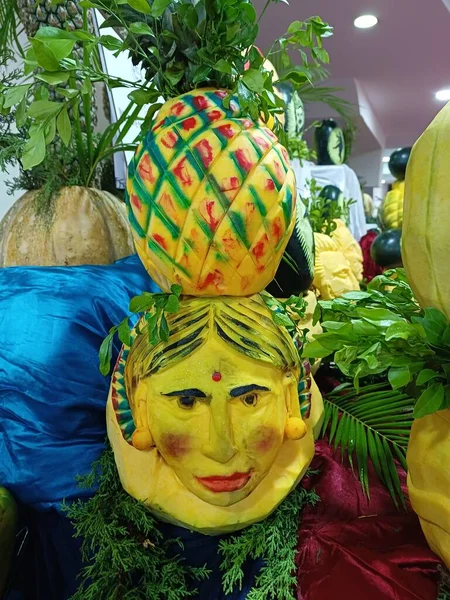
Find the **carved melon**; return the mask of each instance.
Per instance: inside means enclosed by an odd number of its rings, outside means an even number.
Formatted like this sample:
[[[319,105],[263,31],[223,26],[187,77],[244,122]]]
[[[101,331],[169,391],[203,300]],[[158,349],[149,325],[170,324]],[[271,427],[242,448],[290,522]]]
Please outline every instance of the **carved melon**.
[[[63,188],[55,198],[51,211],[41,214],[37,213],[36,198],[38,191],[29,191],[17,200],[0,223],[0,266],[65,266],[85,264],[109,264],[134,252],[132,238],[125,207],[117,198],[110,193],[94,189],[75,186]]]

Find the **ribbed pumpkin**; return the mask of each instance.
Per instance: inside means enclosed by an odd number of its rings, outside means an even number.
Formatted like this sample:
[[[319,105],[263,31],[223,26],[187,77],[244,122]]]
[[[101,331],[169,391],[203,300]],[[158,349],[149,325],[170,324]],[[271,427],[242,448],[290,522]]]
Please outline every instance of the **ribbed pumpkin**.
[[[256,123],[243,115],[236,98],[232,98],[228,107],[223,106],[227,91],[204,89],[187,93],[169,101],[162,107],[152,131],[147,135],[130,164],[127,191],[129,215],[138,254],[152,278],[166,291],[174,281],[182,285],[183,293],[197,296],[232,295],[251,295],[263,289],[273,278],[294,226],[295,194],[295,175],[290,166],[287,151],[279,143],[276,137],[262,122]]]
[[[435,307],[450,317],[450,173],[448,167],[450,156],[450,104],[446,105],[415,144],[407,167],[402,242],[403,261],[412,288],[422,307]],[[419,516],[422,528],[430,546],[450,568],[450,476],[448,466],[450,462],[450,408],[416,420],[413,425],[407,456],[408,470],[408,490],[413,508]]]
[[[133,243],[124,205],[110,193],[88,188],[74,186],[62,189],[53,200],[54,204],[50,211],[40,216],[36,208],[36,191],[28,192],[16,201],[0,223],[0,267],[11,266],[66,266],[84,264],[108,264],[133,253]]]

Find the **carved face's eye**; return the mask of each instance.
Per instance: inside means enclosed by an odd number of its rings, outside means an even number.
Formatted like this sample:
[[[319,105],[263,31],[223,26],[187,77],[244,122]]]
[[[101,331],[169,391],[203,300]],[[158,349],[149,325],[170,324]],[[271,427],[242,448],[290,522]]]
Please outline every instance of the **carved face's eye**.
[[[242,403],[243,401],[244,405],[249,407],[254,406],[257,404],[257,394],[252,393],[247,395],[242,398]]]
[[[178,404],[182,409],[189,410],[193,408],[197,399],[190,397],[180,397],[178,400]]]

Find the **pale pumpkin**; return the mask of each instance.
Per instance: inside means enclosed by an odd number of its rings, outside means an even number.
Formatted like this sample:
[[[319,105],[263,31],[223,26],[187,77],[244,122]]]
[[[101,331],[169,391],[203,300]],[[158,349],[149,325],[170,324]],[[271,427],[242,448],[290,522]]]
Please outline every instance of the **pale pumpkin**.
[[[438,308],[450,319],[450,268],[449,264],[450,242],[450,197],[449,192],[450,176],[448,165],[450,154],[450,104],[447,104],[416,143],[413,148],[407,168],[406,177],[402,239],[402,255],[409,282],[421,306]],[[432,550],[450,567],[450,472],[448,466],[450,462],[450,409],[446,409],[416,420],[413,425],[407,454],[408,474],[408,489],[412,506],[418,515],[423,531]]]
[[[321,233],[314,233],[315,247],[314,287],[318,290],[321,299],[326,300],[333,299],[351,291],[356,291],[360,289],[358,280],[353,272],[349,261],[339,246],[336,240],[329,236]]]
[[[339,248],[347,259],[351,269],[358,282],[363,280],[363,257],[362,250],[359,244],[353,236],[349,229],[341,219],[335,219],[334,221],[337,227],[331,234],[331,238],[336,242]]]
[[[74,186],[63,188],[55,197],[51,213],[38,214],[35,200],[38,191],[29,191],[16,201],[0,223],[0,267],[13,266],[67,266],[85,264],[109,264],[134,252],[131,233],[124,206],[113,194],[95,189]]]

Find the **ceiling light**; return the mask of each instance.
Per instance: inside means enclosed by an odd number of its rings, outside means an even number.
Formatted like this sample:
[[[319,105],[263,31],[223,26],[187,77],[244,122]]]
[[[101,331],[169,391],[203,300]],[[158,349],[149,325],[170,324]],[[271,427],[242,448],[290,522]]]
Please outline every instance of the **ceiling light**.
[[[362,15],[354,20],[354,25],[355,27],[364,29],[366,28],[370,28],[374,26],[378,23],[378,19],[376,16],[372,15]]]
[[[387,181],[383,179],[382,181],[381,179],[381,184],[385,184],[386,182]]]
[[[435,95],[436,99],[440,101],[449,101],[450,99],[450,89],[445,89],[438,91]]]
[[[384,163],[388,163],[390,159],[390,157],[389,156],[385,156],[382,158],[382,162]]]

